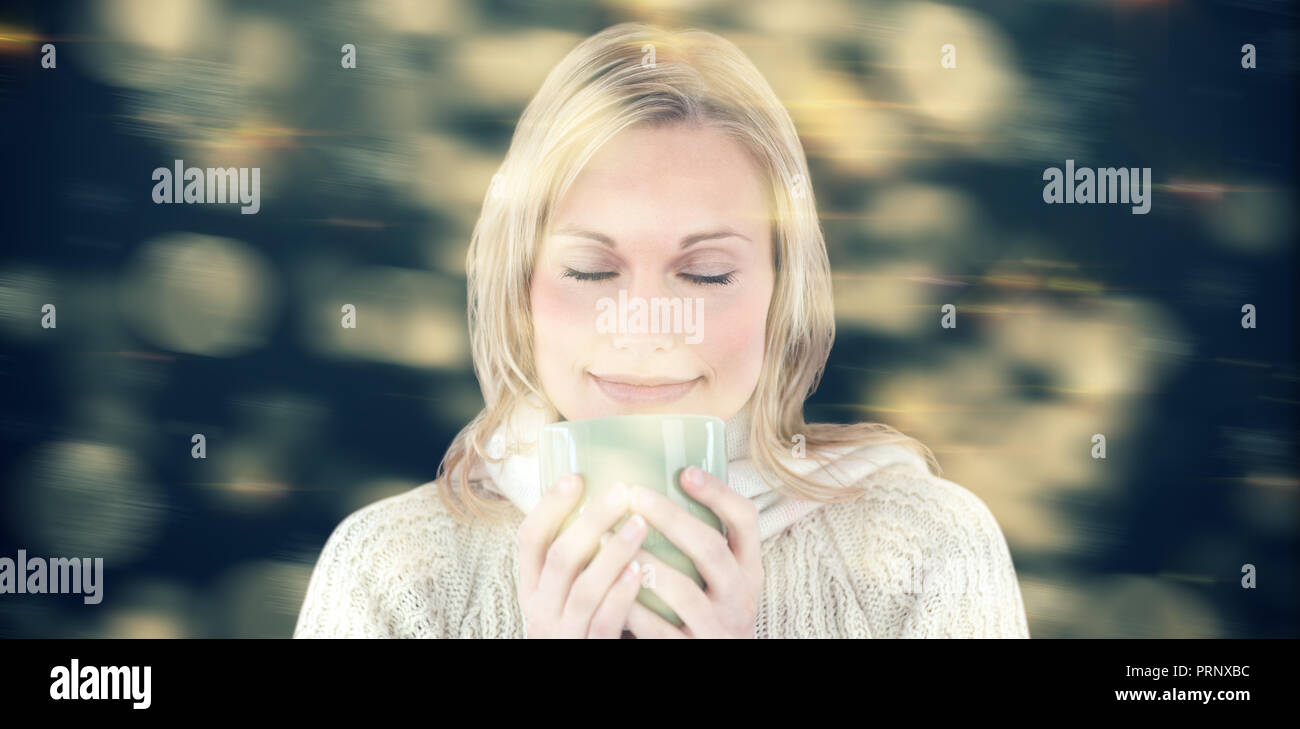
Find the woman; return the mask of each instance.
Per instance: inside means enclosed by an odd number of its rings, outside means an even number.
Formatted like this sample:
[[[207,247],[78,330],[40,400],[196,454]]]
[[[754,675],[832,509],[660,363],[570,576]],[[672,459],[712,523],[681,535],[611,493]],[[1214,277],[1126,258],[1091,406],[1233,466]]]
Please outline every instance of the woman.
[[[672,33],[628,22],[586,39],[553,70],[525,111],[475,229],[467,258],[470,327],[475,370],[487,405],[454,439],[434,481],[348,515],[330,536],[313,574],[294,636],[453,637],[1029,637],[1020,591],[1003,534],[982,500],[944,478],[927,447],[883,424],[804,424],[802,402],[816,387],[834,339],[830,270],[802,150],[790,117],[752,63],[731,43],[701,30]],[[684,471],[682,488],[721,517],[725,538],[659,495],[633,485],[615,502],[592,503],[561,535],[555,533],[582,493],[580,478],[566,477],[542,494],[533,442],[545,423],[634,412],[699,413],[726,419],[729,483]],[[620,298],[668,300],[697,306],[696,331],[609,331],[595,325],[602,303]],[[704,590],[639,548],[648,523],[692,558],[708,585]],[[676,626],[635,601],[639,589],[653,589],[683,620]],[[606,534],[629,511],[627,539]]]

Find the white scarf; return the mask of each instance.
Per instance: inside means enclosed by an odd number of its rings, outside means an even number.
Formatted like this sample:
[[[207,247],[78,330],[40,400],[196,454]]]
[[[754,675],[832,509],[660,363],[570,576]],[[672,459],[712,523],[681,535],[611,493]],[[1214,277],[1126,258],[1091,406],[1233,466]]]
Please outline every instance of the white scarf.
[[[490,478],[483,485],[489,490],[507,497],[525,514],[529,513],[541,498],[539,465],[535,447],[541,428],[551,422],[545,410],[534,403],[521,401],[520,405],[490,439],[486,451],[493,458],[502,457],[508,443],[514,444],[515,452],[503,461],[495,463],[484,461],[480,464]],[[736,492],[752,501],[759,511],[758,524],[760,541],[765,541],[826,502],[790,498],[774,491],[759,474],[756,464],[749,456],[750,416],[747,408],[725,421],[728,485]],[[846,446],[824,450],[824,459],[832,465],[824,467],[811,457],[782,456],[780,461],[793,472],[826,486],[851,486],[879,468],[896,463],[908,463],[928,474],[927,466],[920,456],[898,445],[889,444],[860,447]]]

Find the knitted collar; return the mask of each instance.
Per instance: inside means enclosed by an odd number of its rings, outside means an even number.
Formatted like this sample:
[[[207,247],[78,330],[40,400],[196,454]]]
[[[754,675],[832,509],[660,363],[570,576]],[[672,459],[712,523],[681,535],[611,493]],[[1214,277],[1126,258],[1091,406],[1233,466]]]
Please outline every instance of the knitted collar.
[[[499,458],[511,451],[509,457],[499,462],[482,461],[481,466],[490,478],[483,483],[486,488],[508,498],[527,515],[541,498],[540,477],[536,446],[541,427],[554,422],[530,395],[529,401],[521,401],[509,418],[491,437],[486,450],[490,457]],[[728,484],[733,490],[751,500],[758,509],[759,539],[764,541],[778,534],[797,520],[823,506],[825,502],[789,498],[773,490],[761,475],[749,452],[751,416],[746,408],[725,421],[728,468]],[[779,459],[793,472],[826,486],[851,486],[878,469],[894,463],[907,463],[928,473],[923,460],[913,452],[896,445],[877,445],[862,447],[843,447],[823,450],[824,466],[812,457],[796,457],[787,453]]]

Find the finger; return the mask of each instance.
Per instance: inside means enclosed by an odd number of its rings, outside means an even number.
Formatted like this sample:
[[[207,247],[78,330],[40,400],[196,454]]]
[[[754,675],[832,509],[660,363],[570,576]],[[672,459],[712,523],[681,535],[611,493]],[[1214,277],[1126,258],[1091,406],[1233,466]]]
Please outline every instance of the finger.
[[[730,550],[747,574],[756,575],[761,572],[762,559],[758,534],[758,510],[751,500],[737,493],[726,483],[711,473],[692,465],[681,473],[680,482],[687,494],[713,511],[724,524],[726,541]]]
[[[606,593],[591,621],[588,633],[588,638],[620,638],[632,605],[636,604],[636,598],[640,589],[640,575],[637,563],[631,562],[624,567],[614,583]]]
[[[597,549],[600,535],[609,529],[627,513],[628,495],[626,487],[620,482],[607,489],[601,498],[592,500],[584,506],[580,515],[556,538],[547,551],[538,580],[538,591],[550,595],[558,595],[561,605],[566,602],[576,576],[588,563]]]
[[[653,611],[638,602],[633,601],[627,619],[628,629],[639,639],[660,638],[681,639],[691,636]]]
[[[574,581],[563,609],[563,615],[578,634],[588,633],[589,626],[606,595],[623,570],[632,562],[648,531],[644,519],[637,514],[623,524],[616,535],[601,534],[600,538],[602,545],[595,557]],[[621,631],[623,616],[618,614],[619,625],[615,627]]]
[[[641,548],[635,556],[642,569],[642,587],[649,589],[662,599],[683,621],[685,630],[695,637],[721,635],[724,631],[715,614],[715,609],[711,600],[693,580]]]
[[[725,538],[715,529],[657,491],[637,486],[634,491],[636,497],[633,507],[634,511],[643,515],[652,527],[659,530],[667,540],[688,557],[709,587],[725,593],[737,589],[743,573],[737,559],[731,551]]]
[[[560,477],[522,521],[518,530],[519,568],[519,594],[530,594],[535,592],[546,554],[555,535],[563,521],[572,510],[584,490],[582,477],[574,472]]]

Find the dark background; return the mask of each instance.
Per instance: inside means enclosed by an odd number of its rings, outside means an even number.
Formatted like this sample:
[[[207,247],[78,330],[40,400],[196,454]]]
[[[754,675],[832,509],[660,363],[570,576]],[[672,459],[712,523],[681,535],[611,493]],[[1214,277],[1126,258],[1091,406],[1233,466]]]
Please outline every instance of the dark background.
[[[0,14],[0,72],[6,181],[0,285],[0,475],[0,555],[104,557],[104,603],[90,607],[76,595],[0,595],[0,636],[289,636],[320,546],[351,510],[430,480],[449,441],[481,406],[465,329],[464,257],[470,231],[520,113],[551,67],[582,38],[623,19],[712,30],[741,46],[774,86],[803,136],[835,276],[838,336],[824,380],[805,410],[810,421],[887,421],[931,445],[946,473],[989,504],[1009,540],[1034,637],[1297,637],[1297,383],[1295,334],[1296,5],[1282,2],[607,2],[603,3],[117,1],[7,6]],[[261,167],[261,212],[241,216],[236,205],[153,205],[151,171],[178,158],[188,166]],[[1086,167],[1152,167],[1152,211],[1134,216],[1126,205],[1044,205],[1042,172],[1071,158]],[[358,329],[339,327],[341,304],[358,306]],[[357,69],[340,68],[341,44],[357,45]],[[957,305],[957,329],[939,327],[942,304]],[[940,68],[942,44],[957,45],[957,69]],[[42,70],[40,45],[54,42],[58,67]],[[191,458],[192,434],[206,435],[207,459]],[[1241,328],[1242,304],[1257,307],[1257,329]],[[40,327],[44,303],[57,305],[57,328]],[[1256,45],[1257,68],[1242,69],[1242,44]],[[1242,589],[1242,565],[1256,566],[1257,589]],[[1091,457],[1096,433],[1106,435],[1106,459]]]

